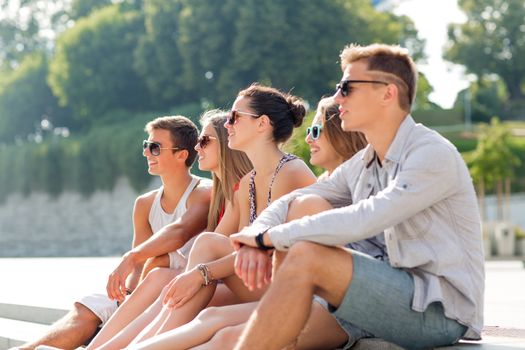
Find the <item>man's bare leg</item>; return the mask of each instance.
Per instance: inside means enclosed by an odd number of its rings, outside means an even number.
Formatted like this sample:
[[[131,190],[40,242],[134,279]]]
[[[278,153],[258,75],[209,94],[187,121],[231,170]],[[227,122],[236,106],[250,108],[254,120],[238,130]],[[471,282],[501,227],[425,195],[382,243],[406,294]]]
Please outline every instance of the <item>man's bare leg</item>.
[[[52,325],[49,331],[38,340],[20,346],[21,349],[33,349],[40,345],[47,345],[64,349],[75,349],[90,340],[94,335],[101,321],[90,309],[79,303],[75,303],[73,309],[62,318]]]
[[[353,267],[351,254],[342,248],[324,246],[304,241],[294,244],[274,277],[273,282],[254,313],[252,315],[240,339],[235,348],[236,350],[281,349],[292,343],[300,334],[309,317],[312,304],[312,298],[314,294],[321,296],[331,304],[337,306],[341,303],[352,278]]]

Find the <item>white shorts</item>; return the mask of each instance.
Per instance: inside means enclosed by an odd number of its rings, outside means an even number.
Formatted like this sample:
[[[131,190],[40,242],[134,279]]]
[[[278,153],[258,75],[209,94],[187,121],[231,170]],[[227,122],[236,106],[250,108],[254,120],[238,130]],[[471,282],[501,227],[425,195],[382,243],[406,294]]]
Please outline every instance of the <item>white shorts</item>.
[[[117,309],[117,302],[111,299],[105,294],[100,294],[96,293],[84,297],[80,300],[78,302],[86,307],[90,310],[100,319],[102,323],[100,326],[103,326],[109,319]]]
[[[168,253],[169,259],[169,268],[174,269],[180,271],[184,271],[186,267],[187,261],[187,260],[179,251],[176,251]]]

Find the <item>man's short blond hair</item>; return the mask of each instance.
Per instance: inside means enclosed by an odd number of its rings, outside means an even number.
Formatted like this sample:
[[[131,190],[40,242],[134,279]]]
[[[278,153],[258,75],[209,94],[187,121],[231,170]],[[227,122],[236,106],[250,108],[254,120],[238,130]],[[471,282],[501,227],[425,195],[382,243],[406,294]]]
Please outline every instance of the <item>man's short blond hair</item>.
[[[416,66],[409,54],[408,50],[397,45],[375,44],[366,46],[362,46],[355,44],[350,44],[344,48],[340,55],[341,65],[343,71],[351,64],[357,61],[364,60],[368,65],[369,73],[388,82],[394,83],[398,87],[399,93],[399,105],[403,110],[410,111],[416,92],[418,73]]]

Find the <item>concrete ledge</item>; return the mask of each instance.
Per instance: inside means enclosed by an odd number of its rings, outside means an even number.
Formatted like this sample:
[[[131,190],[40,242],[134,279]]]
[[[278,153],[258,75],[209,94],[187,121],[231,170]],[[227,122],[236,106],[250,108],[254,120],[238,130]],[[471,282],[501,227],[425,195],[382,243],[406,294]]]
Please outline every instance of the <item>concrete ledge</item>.
[[[12,347],[21,345],[31,339],[36,339],[45,333],[49,326],[36,323],[27,322],[10,319],[0,318],[0,349],[8,349]]]
[[[34,306],[13,304],[0,303],[0,318],[10,319],[15,320],[48,325],[51,324],[66,314],[67,310],[58,309]]]

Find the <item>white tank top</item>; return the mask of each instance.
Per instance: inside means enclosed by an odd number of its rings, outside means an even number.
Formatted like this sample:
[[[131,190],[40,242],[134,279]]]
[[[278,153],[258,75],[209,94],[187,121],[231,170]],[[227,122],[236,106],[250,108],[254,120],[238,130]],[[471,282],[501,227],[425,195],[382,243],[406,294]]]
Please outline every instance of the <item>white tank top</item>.
[[[149,223],[154,234],[155,234],[163,227],[179,219],[186,212],[187,208],[186,203],[189,196],[201,179],[201,178],[192,175],[192,180],[191,182],[181,197],[175,209],[172,213],[166,213],[161,205],[161,199],[163,192],[163,186],[160,187],[157,192],[149,213]],[[196,237],[195,236],[187,242],[184,246],[178,249],[179,254],[180,253],[186,258]]]

